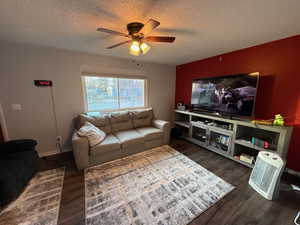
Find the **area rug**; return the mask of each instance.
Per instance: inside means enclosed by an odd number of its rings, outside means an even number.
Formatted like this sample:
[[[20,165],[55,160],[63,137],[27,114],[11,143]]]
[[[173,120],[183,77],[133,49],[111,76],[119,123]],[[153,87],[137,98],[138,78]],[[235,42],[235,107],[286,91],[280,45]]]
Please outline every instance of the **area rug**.
[[[3,225],[56,225],[58,217],[59,212],[62,188],[63,188],[64,168],[60,168],[37,173],[30,182],[18,199],[8,206],[5,210],[1,212],[0,217],[0,224]]]
[[[169,146],[165,145],[121,159],[86,169],[85,174],[86,216],[86,225],[152,225],[186,225],[235,188],[231,185],[198,164]]]

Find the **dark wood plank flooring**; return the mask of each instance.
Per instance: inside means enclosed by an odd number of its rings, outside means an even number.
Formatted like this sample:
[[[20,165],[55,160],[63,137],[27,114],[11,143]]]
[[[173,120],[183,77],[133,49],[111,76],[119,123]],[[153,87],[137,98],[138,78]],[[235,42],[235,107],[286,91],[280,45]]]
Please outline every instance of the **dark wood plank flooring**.
[[[229,194],[190,223],[190,225],[294,225],[293,220],[300,208],[300,193],[281,191],[279,200],[273,201],[268,201],[262,197],[249,187],[248,182],[250,173],[250,169],[244,166],[223,157],[219,155],[182,140],[172,140],[170,145],[175,149],[179,151],[228,182],[236,186],[236,189]],[[66,170],[62,198],[61,207],[58,222],[59,225],[85,225],[85,214],[84,209],[85,205],[84,192],[84,181],[83,172],[76,169],[73,157],[71,152],[45,158],[41,160],[41,169],[43,170],[65,166]],[[288,175],[284,175],[283,182],[300,185],[300,180],[296,177]]]

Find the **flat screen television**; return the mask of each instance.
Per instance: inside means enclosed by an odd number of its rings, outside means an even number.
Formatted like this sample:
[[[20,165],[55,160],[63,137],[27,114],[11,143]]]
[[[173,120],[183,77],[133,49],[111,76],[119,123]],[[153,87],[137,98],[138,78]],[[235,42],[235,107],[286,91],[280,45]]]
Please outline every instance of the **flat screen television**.
[[[257,73],[252,73],[222,76],[218,77],[201,78],[193,80],[192,88],[191,105],[194,110],[200,110],[213,112],[217,112],[221,114],[234,115],[241,116],[245,116],[249,117],[254,115],[254,109],[259,77],[259,73],[255,72]]]

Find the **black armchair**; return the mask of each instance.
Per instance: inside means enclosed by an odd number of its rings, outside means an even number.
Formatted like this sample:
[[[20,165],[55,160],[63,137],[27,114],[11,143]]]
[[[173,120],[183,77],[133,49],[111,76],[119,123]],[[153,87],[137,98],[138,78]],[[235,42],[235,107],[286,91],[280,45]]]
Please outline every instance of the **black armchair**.
[[[29,181],[36,173],[38,171],[39,163],[39,158],[38,153],[34,150],[37,143],[35,140],[16,140],[5,142],[0,144],[0,206],[3,206],[7,204],[11,201],[17,198]]]

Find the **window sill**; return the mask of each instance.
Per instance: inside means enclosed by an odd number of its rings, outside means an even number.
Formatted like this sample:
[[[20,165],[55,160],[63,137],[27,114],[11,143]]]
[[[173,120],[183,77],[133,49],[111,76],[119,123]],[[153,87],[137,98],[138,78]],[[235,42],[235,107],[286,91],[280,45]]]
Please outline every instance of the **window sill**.
[[[142,107],[126,108],[115,109],[109,110],[103,110],[87,111],[86,113],[91,115],[95,115],[100,114],[109,113],[123,111],[137,110],[142,109],[147,109],[151,107],[145,106],[143,107]]]

